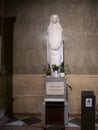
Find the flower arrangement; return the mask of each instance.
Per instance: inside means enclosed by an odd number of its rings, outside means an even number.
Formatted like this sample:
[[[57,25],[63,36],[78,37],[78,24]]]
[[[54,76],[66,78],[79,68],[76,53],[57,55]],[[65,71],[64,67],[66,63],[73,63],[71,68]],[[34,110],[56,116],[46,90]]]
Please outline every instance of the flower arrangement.
[[[64,65],[64,62],[62,62],[61,65],[57,66],[59,65],[54,64],[51,66],[48,64],[47,66],[43,66],[43,71],[47,76],[51,76],[51,73],[53,69],[53,72],[57,71],[59,73],[63,73],[64,75],[71,74],[70,68],[68,64]],[[63,75],[63,77],[64,77],[64,76]]]
[[[58,71],[59,70],[59,66],[58,66],[55,64],[53,64],[52,67],[53,71]]]
[[[60,68],[60,73],[64,73],[65,75],[70,74],[71,74],[70,68],[68,64],[64,65],[64,62],[62,62],[59,68]]]

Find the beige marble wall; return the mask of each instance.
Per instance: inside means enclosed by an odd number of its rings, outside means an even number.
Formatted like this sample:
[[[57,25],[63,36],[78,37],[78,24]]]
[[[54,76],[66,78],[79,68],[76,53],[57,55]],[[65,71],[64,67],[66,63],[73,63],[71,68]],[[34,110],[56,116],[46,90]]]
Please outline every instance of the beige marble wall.
[[[42,106],[44,91],[44,79],[43,75],[29,75],[15,74],[13,77],[13,99],[14,97],[13,107],[14,113],[40,113],[41,115],[42,110]],[[86,90],[94,91],[96,98],[96,105],[98,102],[98,76],[96,75],[91,75],[93,76],[87,75],[69,75],[67,78],[67,83],[72,86],[72,92],[68,87],[68,110],[70,114],[78,114],[79,111],[80,113],[81,105],[81,91]]]
[[[41,113],[42,98],[43,96],[43,87],[44,87],[43,83],[44,85],[43,80],[43,76],[39,76],[38,74],[38,76],[30,75],[24,75],[16,74],[18,75],[14,75],[13,80],[13,92],[14,104],[13,108],[14,106],[14,113]]]

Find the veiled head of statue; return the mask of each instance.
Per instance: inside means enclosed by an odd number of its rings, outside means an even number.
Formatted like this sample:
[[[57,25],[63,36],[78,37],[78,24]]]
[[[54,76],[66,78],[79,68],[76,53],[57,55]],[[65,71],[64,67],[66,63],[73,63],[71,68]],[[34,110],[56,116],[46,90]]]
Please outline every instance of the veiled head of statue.
[[[50,17],[50,22],[54,24],[58,23],[59,22],[59,18],[58,15],[54,14]]]

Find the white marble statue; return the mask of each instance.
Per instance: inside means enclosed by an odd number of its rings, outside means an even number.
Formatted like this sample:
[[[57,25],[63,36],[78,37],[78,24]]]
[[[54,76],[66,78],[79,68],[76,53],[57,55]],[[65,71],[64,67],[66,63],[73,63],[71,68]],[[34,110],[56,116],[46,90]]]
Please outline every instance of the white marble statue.
[[[51,67],[54,63],[55,64],[59,66],[63,61],[63,43],[62,34],[63,30],[60,24],[58,15],[53,15],[50,17],[50,21],[47,32],[48,32],[48,36],[47,47],[47,58],[48,64],[50,64]]]

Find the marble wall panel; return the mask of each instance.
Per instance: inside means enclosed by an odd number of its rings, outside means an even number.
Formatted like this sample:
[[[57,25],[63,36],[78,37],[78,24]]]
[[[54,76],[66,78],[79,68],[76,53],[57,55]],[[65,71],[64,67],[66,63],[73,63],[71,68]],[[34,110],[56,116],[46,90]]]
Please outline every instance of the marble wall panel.
[[[14,113],[41,113],[42,107],[43,98],[44,94],[44,79],[43,75],[25,75],[15,74],[13,78],[13,99],[14,97],[13,107]],[[69,84],[72,88],[72,90],[71,91],[69,87],[68,90],[68,108],[69,114],[78,114],[79,110],[80,112],[81,104],[81,91],[94,91],[94,93],[96,97],[96,104],[98,104],[98,76],[96,75],[70,75],[65,78],[67,78],[66,80],[67,84]]]
[[[30,95],[28,96],[32,95],[30,96],[35,95],[43,95],[43,89],[44,85],[43,76],[38,76],[28,75],[24,74],[26,75],[20,74],[22,75],[18,74],[16,75],[14,75],[13,78],[13,94],[14,96],[21,95],[19,96],[23,95],[21,96]]]
[[[93,76],[89,75],[85,75],[87,76],[83,75],[79,76],[81,75],[69,75],[71,76],[67,76],[67,83],[71,85],[73,89],[73,91],[70,91],[69,94],[73,94],[72,93],[76,94],[80,94],[81,90],[88,90],[93,91],[97,91],[98,87],[97,89],[98,81],[98,76],[94,75]],[[75,93],[77,91],[80,93]],[[75,90],[76,85],[77,87]]]
[[[64,26],[65,35],[72,35],[74,34],[79,35],[79,34],[83,35],[87,34],[91,34],[95,33],[96,27],[96,4],[68,4],[66,5],[67,4],[63,5],[63,22],[65,23],[62,23]],[[68,32],[67,30],[68,28]]]
[[[19,97],[14,97],[13,106],[13,113],[25,113],[24,101],[22,97],[23,96],[17,96]]]
[[[98,53],[97,54],[98,47],[97,36],[95,35],[86,35],[82,36],[78,35],[80,36],[73,36],[73,38],[71,37],[69,37],[67,42],[66,41],[64,46],[65,50],[65,53],[64,58],[65,64],[69,64],[71,67],[71,69],[72,73],[77,74],[97,74],[98,72],[97,70],[98,64],[97,65]],[[75,69],[72,69],[73,68]]]
[[[42,96],[34,96],[30,97],[26,98],[28,97],[24,97],[25,103],[25,113],[41,113],[42,111],[41,112],[42,108],[41,110],[42,106]],[[30,104],[32,105],[28,105],[28,103]]]
[[[69,114],[80,114],[81,108],[81,94],[80,96],[78,95],[71,95],[73,96],[69,96],[68,101],[69,99],[68,106],[68,110]],[[77,102],[77,103],[76,104],[76,102]]]
[[[34,114],[39,113],[41,114],[42,110],[41,112],[42,108],[42,96],[21,96],[23,97],[19,96],[21,97],[17,96],[13,98],[15,98],[13,105],[14,111],[12,112],[17,113],[36,113]]]

